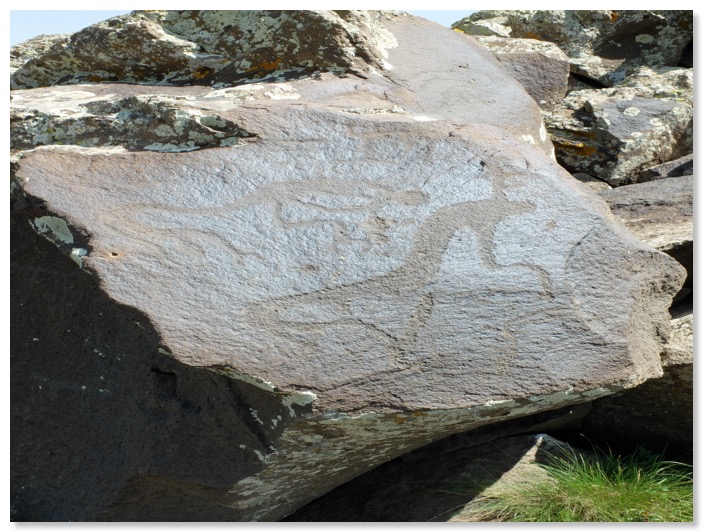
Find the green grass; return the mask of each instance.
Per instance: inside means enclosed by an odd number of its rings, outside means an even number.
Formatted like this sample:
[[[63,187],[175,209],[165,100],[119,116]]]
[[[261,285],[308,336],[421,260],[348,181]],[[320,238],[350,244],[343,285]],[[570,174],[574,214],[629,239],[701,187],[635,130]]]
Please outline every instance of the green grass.
[[[518,483],[493,491],[489,490],[472,504],[471,521],[550,522],[688,522],[693,520],[693,466],[677,462],[666,461],[660,456],[640,448],[632,455],[624,457],[599,451],[589,457],[574,454],[566,458],[551,456],[542,467],[548,472],[543,478],[524,483]]]

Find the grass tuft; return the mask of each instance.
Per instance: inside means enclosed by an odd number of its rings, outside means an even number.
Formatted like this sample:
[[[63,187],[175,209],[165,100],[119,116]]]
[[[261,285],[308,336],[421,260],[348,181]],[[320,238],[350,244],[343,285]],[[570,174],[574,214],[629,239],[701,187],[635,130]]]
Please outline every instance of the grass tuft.
[[[475,521],[542,522],[689,522],[693,520],[693,469],[691,465],[664,460],[662,456],[640,448],[633,454],[625,457],[600,450],[589,456],[573,453],[565,457],[549,456],[543,467],[547,473],[545,478],[523,484],[513,484],[498,490],[491,491],[476,500],[469,519]]]

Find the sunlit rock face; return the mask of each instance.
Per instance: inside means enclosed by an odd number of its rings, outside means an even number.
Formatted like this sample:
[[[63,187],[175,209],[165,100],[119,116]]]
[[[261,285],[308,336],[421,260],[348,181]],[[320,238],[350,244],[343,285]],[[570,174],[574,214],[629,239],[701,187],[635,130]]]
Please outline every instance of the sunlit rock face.
[[[405,14],[378,12],[155,12],[115,18],[70,36],[17,69],[12,93],[13,511],[18,520],[277,520],[340,484],[388,460],[450,434],[607,395],[662,374],[660,353],[669,329],[668,307],[686,274],[671,258],[635,240],[612,216],[605,202],[575,181],[554,160],[537,104],[488,52],[467,37]],[[134,65],[118,64],[104,77],[100,65],[66,71],[64,58],[92,34],[101,66],[117,63],[112,52],[138,42],[140,58],[153,45],[146,76],[137,80]],[[244,60],[225,55],[236,44],[252,56],[269,49],[282,62],[242,77]],[[186,74],[205,54],[230,63],[204,77]],[[321,24],[329,30],[319,48],[310,48]],[[30,84],[41,63],[47,78]]]

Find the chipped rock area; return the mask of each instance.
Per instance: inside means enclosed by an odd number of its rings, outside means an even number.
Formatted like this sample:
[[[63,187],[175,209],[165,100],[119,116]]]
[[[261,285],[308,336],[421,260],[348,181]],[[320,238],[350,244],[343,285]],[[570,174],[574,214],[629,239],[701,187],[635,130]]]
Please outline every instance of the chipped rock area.
[[[47,71],[46,84],[66,85],[13,91],[11,131],[13,146],[12,282],[13,515],[20,520],[279,520],[322,494],[388,460],[451,434],[593,400],[662,375],[660,353],[669,333],[668,308],[686,274],[671,258],[639,242],[613,220],[606,203],[580,186],[554,162],[538,106],[487,51],[468,38],[409,15],[357,12],[286,12],[280,16],[239,14],[230,31],[274,35],[292,16],[284,42],[306,42],[321,26],[330,29],[324,61],[282,83],[287,67],[272,67],[272,78],[251,70],[246,85],[217,88],[245,78],[214,77],[203,85],[171,68],[195,48],[172,35],[193,36],[208,53],[228,47],[215,39],[220,18],[210,12],[137,13],[81,31],[19,68],[13,82]],[[108,83],[92,84],[81,67],[65,72],[65,56],[91,35],[109,40],[105,64],[117,63]],[[152,73],[134,83],[134,70],[108,54],[143,39],[146,31],[153,36]],[[291,48],[290,64],[307,64],[309,47]],[[341,46],[354,36],[355,47]]]
[[[555,43],[567,54],[571,64],[571,71],[607,86],[617,85],[641,66],[660,67],[677,66],[688,46],[692,43],[693,27],[693,12],[689,10],[649,11],[576,10],[566,11],[513,10],[509,11],[480,11],[453,24],[453,27],[469,34],[534,39]]]
[[[153,94],[120,96],[120,92],[127,94],[132,93],[117,86],[112,94],[97,94],[80,85],[79,90],[57,91],[53,89],[36,89],[28,100],[16,91],[11,95],[13,106],[11,112],[11,145],[14,150],[23,150],[44,145],[73,145],[85,147],[122,147],[131,151],[183,152],[205,148],[231,146],[253,136],[232,122],[187,105],[187,95],[175,96]]]

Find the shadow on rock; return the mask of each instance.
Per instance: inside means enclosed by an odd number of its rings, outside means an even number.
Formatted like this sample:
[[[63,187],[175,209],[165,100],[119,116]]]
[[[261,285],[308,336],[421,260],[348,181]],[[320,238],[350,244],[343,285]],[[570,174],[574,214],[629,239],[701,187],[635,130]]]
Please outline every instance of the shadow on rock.
[[[405,522],[435,522],[459,520],[465,507],[481,493],[508,474],[515,475],[516,466],[533,460],[540,444],[536,436],[506,436],[519,433],[544,431],[576,424],[591,408],[585,404],[500,423],[449,437],[397,458],[339,487],[287,517],[283,521],[304,522],[350,522],[354,521]]]
[[[139,312],[108,299],[95,280],[46,239],[36,234],[24,217],[14,213],[11,222],[11,492],[11,519],[17,521],[145,520],[234,519],[233,510],[208,494],[262,468],[258,459],[248,461],[234,441],[266,452],[267,443],[255,426],[246,426],[250,403],[263,400],[254,396],[262,391],[203,369],[185,367],[159,348],[159,338],[151,323]],[[195,513],[177,502],[181,499],[199,507]]]

